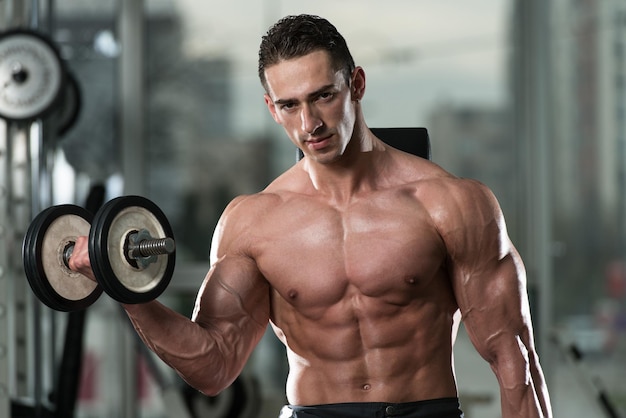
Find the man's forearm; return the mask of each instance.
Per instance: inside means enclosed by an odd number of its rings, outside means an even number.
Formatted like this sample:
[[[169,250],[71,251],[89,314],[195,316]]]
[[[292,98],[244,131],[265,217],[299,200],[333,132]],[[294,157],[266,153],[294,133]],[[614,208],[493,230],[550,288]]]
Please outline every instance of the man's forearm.
[[[535,356],[531,361],[530,365],[531,377],[532,375],[535,390],[538,401],[545,418],[552,418],[552,412],[551,403],[548,390],[543,372],[538,360]]]
[[[239,372],[228,366],[226,353],[231,349],[219,343],[220,339],[215,337],[206,329],[193,322],[188,318],[174,311],[157,301],[153,301],[149,303],[138,305],[123,305],[137,333],[148,347],[192,386],[208,395],[215,395],[230,385],[237,376]]]
[[[544,383],[541,381],[531,381],[511,389],[501,389],[502,418],[552,418],[552,413],[548,393]]]

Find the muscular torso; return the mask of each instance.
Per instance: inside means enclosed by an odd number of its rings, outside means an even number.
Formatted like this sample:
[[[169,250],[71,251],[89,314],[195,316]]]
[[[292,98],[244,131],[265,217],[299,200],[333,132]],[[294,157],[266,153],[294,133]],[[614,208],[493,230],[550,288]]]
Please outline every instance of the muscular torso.
[[[277,335],[287,346],[290,369],[287,391],[289,401],[294,404],[311,404],[368,401],[400,402],[451,396],[457,396],[452,368],[452,340],[453,316],[457,308],[450,281],[445,268],[446,250],[430,212],[423,202],[423,194],[429,194],[428,179],[406,182],[400,179],[355,195],[349,202],[339,205],[330,202],[328,198],[307,189],[286,190],[275,186],[257,197],[267,209],[248,231],[249,253],[272,288],[270,318]]]
[[[301,161],[260,193],[235,199],[224,212],[217,227],[211,251],[211,268],[201,286],[191,320],[158,302],[124,306],[144,342],[192,385],[212,397],[235,380],[270,323],[286,346],[290,368],[287,391],[289,403],[304,405],[353,402],[403,402],[457,396],[451,356],[456,312],[461,313],[470,340],[497,375],[500,384],[503,416],[550,417],[550,401],[533,341],[523,263],[507,235],[502,211],[490,190],[476,181],[457,179],[427,161],[395,151],[375,151],[354,164],[325,171],[320,165],[309,171]],[[70,265],[91,277],[86,239],[78,239]]]

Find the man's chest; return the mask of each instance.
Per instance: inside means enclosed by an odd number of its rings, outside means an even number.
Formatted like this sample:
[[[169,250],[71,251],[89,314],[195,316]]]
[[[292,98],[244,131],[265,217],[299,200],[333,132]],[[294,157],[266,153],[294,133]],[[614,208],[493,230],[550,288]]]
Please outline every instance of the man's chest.
[[[256,231],[259,235],[251,240],[254,244],[254,257],[260,270],[276,290],[287,299],[297,297],[301,303],[309,302],[314,305],[318,299],[326,304],[342,300],[351,289],[366,297],[407,297],[407,290],[415,291],[432,279],[440,269],[445,257],[443,244],[427,212],[416,201],[395,196],[378,196],[371,199],[363,199],[341,210],[312,200],[293,203],[277,210],[262,221]]]

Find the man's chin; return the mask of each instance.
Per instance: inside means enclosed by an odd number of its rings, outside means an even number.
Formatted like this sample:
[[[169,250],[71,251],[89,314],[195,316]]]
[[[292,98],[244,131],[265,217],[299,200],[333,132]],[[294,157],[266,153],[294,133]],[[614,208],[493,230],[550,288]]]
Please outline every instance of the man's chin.
[[[341,155],[340,155],[335,152],[331,152],[329,149],[329,152],[323,153],[314,153],[310,155],[310,158],[317,163],[326,165],[335,163],[336,162],[341,158]]]

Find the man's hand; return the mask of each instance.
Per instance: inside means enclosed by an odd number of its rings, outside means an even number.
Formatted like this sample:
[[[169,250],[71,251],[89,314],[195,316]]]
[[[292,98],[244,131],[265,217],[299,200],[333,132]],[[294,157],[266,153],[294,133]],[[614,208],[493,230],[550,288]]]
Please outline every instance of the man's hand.
[[[68,261],[69,267],[72,270],[80,273],[96,283],[96,279],[92,269],[89,257],[88,244],[88,237],[84,236],[79,236],[76,240],[73,251]]]

